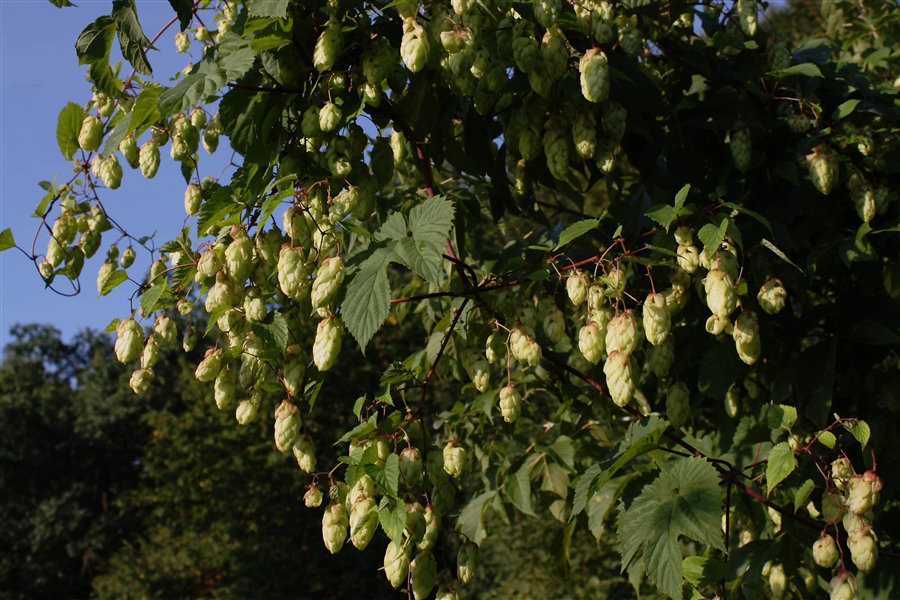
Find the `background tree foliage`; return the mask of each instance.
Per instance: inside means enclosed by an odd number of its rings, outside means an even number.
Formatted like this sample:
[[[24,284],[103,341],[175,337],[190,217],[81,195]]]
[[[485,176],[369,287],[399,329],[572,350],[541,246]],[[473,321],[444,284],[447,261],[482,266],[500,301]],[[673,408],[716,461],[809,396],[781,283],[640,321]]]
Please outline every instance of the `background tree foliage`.
[[[175,418],[152,421],[162,440],[145,458],[150,482],[174,464],[201,477],[187,495],[125,494],[132,512],[154,522],[96,585],[114,595],[162,560],[160,586],[173,595],[217,585],[239,595],[275,578],[227,580],[227,571],[257,565],[243,544],[275,535],[297,508],[252,499],[221,511],[273,510],[233,529],[215,520],[203,498],[240,480],[238,464],[272,454],[260,432],[273,429],[277,449],[294,454],[326,494],[321,536],[332,554],[349,542],[380,558],[386,537],[385,576],[420,600],[435,590],[442,600],[466,595],[476,552],[538,520],[553,542],[541,548],[564,571],[590,532],[600,545],[599,565],[617,564],[623,577],[567,579],[573,594],[651,590],[673,597],[856,597],[890,597],[896,578],[884,562],[897,559],[897,415],[900,266],[898,6],[882,0],[792,5],[791,16],[761,21],[757,2],[508,2],[294,2],[283,0],[214,3],[174,1],[177,49],[196,58],[170,87],[153,81],[146,51],[155,43],[141,31],[134,2],[116,0],[112,12],[84,28],[75,49],[97,91],[86,107],[69,103],[59,118],[60,150],[78,172],[67,184],[50,184],[36,212],[49,239],[46,253],[24,249],[50,286],[69,279],[78,291],[85,260],[111,241],[96,284],[101,295],[128,281],[133,249],[146,249],[156,261],[137,286],[130,316],[115,322],[117,359],[137,364],[129,383],[140,396],[176,379],[157,367],[157,355],[182,332],[199,381],[215,383],[215,404],[234,412],[244,431],[219,432],[207,449],[190,438],[196,401]],[[182,167],[188,227],[163,245],[120,229],[100,200],[124,180],[118,155],[148,178],[158,170],[161,147]],[[229,179],[205,176],[199,146],[213,153],[225,136],[241,162]],[[538,574],[516,589],[500,559],[480,576],[512,594],[547,589]],[[333,391],[374,367],[363,394],[334,405]],[[108,63],[114,37],[134,71],[128,77]],[[404,327],[424,328],[418,342],[384,345]],[[167,522],[173,511],[195,524],[196,534]],[[181,555],[154,550],[182,545]]]

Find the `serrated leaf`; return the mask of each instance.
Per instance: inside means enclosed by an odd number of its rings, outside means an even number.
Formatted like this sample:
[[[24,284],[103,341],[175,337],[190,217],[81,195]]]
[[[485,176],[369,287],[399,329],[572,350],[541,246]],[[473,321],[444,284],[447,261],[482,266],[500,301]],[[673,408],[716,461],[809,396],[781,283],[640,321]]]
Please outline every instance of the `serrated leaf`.
[[[189,26],[193,16],[193,4],[192,0],[169,0],[169,3],[175,11],[179,21],[180,30],[183,31]]]
[[[58,145],[62,154],[66,160],[71,160],[79,148],[78,138],[84,118],[86,114],[83,108],[79,105],[69,101],[61,111],[58,118],[56,133]]]
[[[388,264],[397,257],[390,247],[383,247],[375,250],[360,266],[359,270],[349,285],[342,307],[344,323],[351,334],[357,341],[363,353],[368,343],[387,318],[390,311],[390,287],[387,274]]]
[[[767,421],[770,429],[781,429],[789,431],[796,421],[798,415],[796,408],[788,405],[773,405],[769,407]]]
[[[771,242],[764,238],[760,240],[762,245],[767,248],[774,253],[780,258],[789,264],[797,268],[800,272],[805,274],[801,268],[788,258],[786,254],[778,248]]]
[[[628,508],[621,510],[618,521],[618,532],[621,545],[623,570],[630,564],[636,553],[645,546],[643,553],[647,576],[665,593],[674,598],[680,597],[683,572],[679,537],[684,536],[716,548],[722,548],[721,520],[723,513],[718,473],[703,457],[679,458],[663,465],[660,474],[653,483],[645,487]]]
[[[47,207],[51,201],[52,201],[56,194],[55,190],[51,190],[44,196],[35,209],[31,216],[37,218],[44,218]]]
[[[136,6],[134,0],[113,0],[113,7],[111,15],[115,22],[121,50],[123,56],[132,66],[136,71],[145,75],[152,75],[152,69],[146,57],[145,49],[154,49],[151,43],[144,33],[138,19]]]
[[[407,237],[408,229],[406,221],[401,213],[397,212],[392,212],[386,219],[379,230],[373,236],[376,241],[383,241],[398,240]]]
[[[116,287],[128,279],[128,275],[124,270],[116,269],[109,275],[102,285],[99,292],[99,296],[105,296]]]
[[[633,472],[627,475],[609,480],[593,493],[585,508],[588,516],[589,529],[596,540],[600,540],[605,530],[606,517],[612,509],[616,501],[621,495],[625,487],[639,473]]]
[[[811,494],[815,487],[815,483],[811,479],[807,479],[799,488],[794,498],[794,512],[799,512],[800,508],[806,505]]]
[[[836,437],[831,431],[825,431],[818,435],[818,441],[830,449],[834,448],[836,441]]]
[[[676,209],[670,206],[662,204],[657,204],[650,207],[650,209],[644,214],[657,223],[667,231],[677,217]]]
[[[405,504],[401,501],[396,500],[385,497],[382,500],[379,507],[379,522],[382,528],[390,539],[397,543],[402,543],[406,520],[406,515]]]
[[[2,251],[15,247],[14,237],[11,228],[7,228],[0,231],[0,251]]]
[[[117,326],[121,321],[121,318],[115,317],[117,318],[112,319],[110,323],[101,331],[105,333],[111,332],[116,330]]]
[[[415,379],[415,375],[401,362],[398,361],[393,363],[384,373],[380,380],[380,385],[385,386],[392,386],[410,381]]]
[[[697,234],[704,247],[703,252],[711,259],[720,248],[726,234],[730,220],[725,218],[718,227],[710,223],[706,224],[699,230]]]
[[[161,88],[156,86],[152,87],[145,87],[138,96],[131,111],[129,123],[130,130],[139,135],[159,120],[160,116],[158,108],[158,98]]]
[[[550,449],[554,456],[570,469],[574,469],[574,460],[575,450],[571,438],[561,434],[550,447]]]
[[[415,240],[429,242],[440,247],[444,245],[452,227],[455,212],[453,202],[441,196],[435,196],[412,208],[409,214],[409,226],[412,236]]]
[[[82,31],[75,43],[76,53],[79,60],[79,65],[90,64],[96,62],[108,61],[112,42],[116,29],[115,21],[108,14],[99,17]]]
[[[840,120],[852,113],[860,102],[860,99],[851,99],[846,101],[837,107],[832,115],[832,120]]]
[[[799,75],[814,77],[822,77],[822,73],[816,65],[811,63],[804,63],[788,67],[790,68],[770,72],[769,75],[776,78],[785,78],[790,76]]]
[[[267,314],[266,319],[260,322],[250,321],[250,328],[257,336],[268,344],[283,352],[287,346],[289,335],[287,322],[282,313],[276,311],[272,311]]]
[[[595,479],[603,470],[598,463],[590,466],[580,478],[576,487],[573,502],[572,519],[584,509],[590,496],[590,490]]]
[[[526,462],[512,475],[505,480],[504,488],[507,496],[515,507],[525,514],[531,516],[537,516],[532,507],[531,496],[530,471],[530,464]]]
[[[600,222],[598,219],[586,219],[569,225],[560,235],[559,240],[553,250],[555,251],[568,244],[590,231],[597,228]]]
[[[281,18],[285,16],[289,4],[289,0],[247,0],[248,10],[250,16],[265,17],[276,17]]]
[[[772,233],[771,225],[768,219],[759,213],[740,205],[730,202],[724,202],[723,205],[753,218],[765,226],[768,231]]]
[[[140,296],[140,310],[142,315],[146,317],[151,315],[157,302],[163,294],[164,290],[163,286],[153,286]]]
[[[185,111],[203,99],[218,92],[228,81],[225,71],[210,61],[202,61],[196,71],[187,75],[173,87],[162,90],[158,96],[158,109],[162,117],[168,117],[176,113]]]
[[[777,485],[793,472],[797,465],[796,458],[793,450],[787,442],[780,442],[773,447],[770,451],[766,468],[767,490],[767,494],[770,494]]]
[[[865,421],[860,420],[852,425],[850,429],[851,434],[854,436],[861,445],[864,450],[871,436],[871,429]]]
[[[102,151],[104,155],[109,155],[116,151],[123,138],[133,129],[130,125],[133,113],[127,113],[120,119],[106,137]]]
[[[253,65],[257,53],[250,47],[249,42],[233,32],[228,32],[218,43],[217,65],[224,71],[228,80],[236,80],[243,76]]]
[[[696,587],[703,588],[712,585],[718,580],[727,578],[728,572],[728,565],[718,560],[706,557],[696,556],[691,556],[684,559],[682,565],[684,578]]]
[[[394,247],[394,251],[399,261],[429,282],[438,282],[443,278],[442,261],[442,253],[440,247],[430,242],[417,240],[410,237],[406,237],[399,240]]]
[[[685,184],[679,191],[675,196],[674,205],[675,210],[680,214],[688,195],[690,190],[690,184]]]
[[[569,481],[569,477],[565,470],[558,464],[553,462],[545,462],[543,470],[544,473],[541,482],[541,491],[551,492],[564,499],[568,496]]]
[[[373,464],[365,466],[365,471],[372,477],[373,481],[385,491],[388,496],[396,498],[398,494],[399,474],[399,467],[398,456],[395,454],[390,454],[387,458],[383,467]]]
[[[75,7],[76,5],[72,3],[68,0],[49,0],[51,4],[59,8],[66,7]]]
[[[232,190],[230,186],[222,186],[214,191],[211,197],[202,203],[197,220],[197,232],[198,238],[206,235],[212,226],[213,226],[237,207],[237,201],[233,196]]]
[[[469,540],[479,546],[487,535],[484,525],[483,519],[487,504],[495,495],[496,492],[489,491],[483,493],[475,498],[463,509],[457,522],[457,524],[462,534],[466,536]]]

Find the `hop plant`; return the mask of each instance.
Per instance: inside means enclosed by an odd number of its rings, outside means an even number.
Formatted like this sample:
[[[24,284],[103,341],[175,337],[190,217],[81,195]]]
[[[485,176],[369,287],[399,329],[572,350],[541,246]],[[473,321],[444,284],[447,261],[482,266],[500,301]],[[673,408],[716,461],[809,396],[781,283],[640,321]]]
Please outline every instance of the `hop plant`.
[[[160,154],[158,145],[151,139],[147,141],[141,146],[139,154],[139,166],[143,176],[146,178],[153,178],[158,170],[160,162]]]
[[[621,22],[618,27],[619,41],[620,46],[627,55],[635,57],[640,53],[643,47],[643,39],[640,30],[635,26],[636,22],[631,19],[626,19]]]
[[[304,503],[307,508],[316,508],[321,505],[323,498],[323,494],[317,486],[311,485],[307,492],[303,495]]]
[[[736,7],[741,30],[748,36],[753,37],[756,33],[758,22],[758,13],[757,0],[737,0]]]
[[[683,383],[678,383],[669,388],[666,401],[666,413],[669,420],[675,428],[679,428],[685,425],[690,419],[691,414],[690,407],[690,394],[687,386]]]
[[[864,176],[858,172],[854,172],[848,181],[848,189],[858,215],[862,221],[869,223],[875,216],[877,211],[874,191]]]
[[[302,249],[285,244],[280,251],[277,267],[277,273],[280,290],[290,298],[300,302],[309,290],[309,283],[307,277],[308,271],[306,265],[306,258]]]
[[[596,150],[596,133],[595,128],[596,122],[592,113],[588,111],[579,111],[575,117],[572,128],[572,135],[576,150],[579,156],[586,159],[593,158]]]
[[[199,185],[191,183],[186,188],[184,196],[184,207],[188,216],[193,216],[199,211],[202,200],[202,193]]]
[[[466,464],[466,450],[460,446],[455,441],[451,441],[443,448],[443,468],[446,473],[452,477],[457,478],[462,474]]]
[[[426,33],[422,26],[417,23],[413,17],[404,21],[404,33],[401,42],[400,51],[403,62],[412,73],[416,73],[423,69],[427,62],[430,51],[430,44]]]
[[[340,27],[336,22],[330,22],[322,32],[316,42],[313,54],[313,62],[315,67],[320,73],[331,69],[341,52],[342,42]]]
[[[847,543],[851,553],[851,559],[856,566],[861,572],[868,573],[873,569],[877,559],[878,551],[876,543],[875,535],[870,527],[861,527],[849,536]]]
[[[221,369],[222,350],[214,348],[210,348],[205,355],[204,359],[199,363],[195,373],[195,377],[198,381],[205,382],[209,382],[214,380]]]
[[[375,501],[371,498],[366,498],[357,501],[352,505],[349,518],[350,536],[351,543],[359,550],[364,550],[369,544],[373,537],[378,525],[378,513]]]
[[[831,152],[825,144],[821,144],[815,148],[813,153],[807,156],[807,160],[809,163],[809,178],[818,191],[824,195],[829,195],[838,179],[838,167]]]
[[[144,335],[143,330],[139,324],[131,317],[121,321],[116,327],[117,337],[114,348],[117,359],[124,364],[136,359],[141,354],[144,343]]]
[[[407,502],[405,506],[406,512],[406,520],[404,534],[410,541],[411,544],[416,544],[423,538],[425,530],[424,509],[419,502]]]
[[[89,115],[84,118],[78,137],[79,147],[86,152],[98,151],[103,138],[103,124],[99,116]]]
[[[235,415],[237,420],[240,425],[246,425],[252,423],[257,418],[260,401],[258,393],[254,393],[249,400],[243,400],[237,406]]]
[[[842,456],[834,460],[831,464],[831,474],[833,482],[838,489],[843,490],[852,478],[853,474],[852,466],[849,460],[846,457]]]
[[[588,285],[587,277],[580,271],[576,269],[570,273],[566,280],[566,288],[568,296],[574,306],[579,306],[587,299]]]
[[[841,569],[831,580],[829,585],[830,595],[830,600],[857,600],[857,595],[858,587],[856,579],[854,575],[848,571]]]
[[[639,340],[638,324],[633,310],[629,309],[617,315],[610,320],[606,329],[606,336],[605,340],[606,350],[609,353],[616,351],[625,356],[630,356],[638,348]]]
[[[414,560],[410,563],[409,567],[411,571],[411,586],[415,600],[423,600],[430,595],[434,587],[437,574],[437,570],[435,558],[430,551],[419,553]]]
[[[677,248],[677,254],[678,266],[684,271],[689,274],[695,273],[700,263],[700,254],[698,248],[693,245],[679,245]]]
[[[471,542],[466,542],[461,546],[457,556],[457,575],[460,581],[464,584],[468,584],[474,579],[477,572],[478,560],[478,546]]]
[[[306,355],[302,347],[298,344],[293,344],[285,350],[285,358],[282,369],[282,379],[287,390],[290,396],[298,396],[301,392],[306,369],[307,359]]]
[[[565,338],[565,318],[563,314],[555,304],[552,304],[545,314],[542,324],[544,333],[553,344],[560,344]]]
[[[548,28],[541,41],[541,58],[549,78],[555,81],[559,79],[565,71],[569,57],[565,39],[562,33],[558,27],[554,25]]]
[[[781,281],[777,279],[768,279],[760,289],[758,294],[757,299],[762,309],[769,314],[777,314],[784,308],[786,300],[787,293]]]
[[[813,544],[813,555],[815,563],[823,568],[830,569],[837,561],[839,557],[837,546],[833,537],[823,532],[822,536]]]
[[[632,365],[628,355],[613,349],[610,353],[604,365],[604,373],[606,377],[607,387],[610,395],[617,406],[624,407],[630,400],[633,397],[635,388],[632,376]]]
[[[605,334],[593,320],[580,329],[578,340],[579,349],[582,354],[591,364],[598,364],[605,352]]]
[[[425,524],[425,530],[421,540],[417,544],[417,548],[421,551],[427,551],[432,549],[436,543],[440,528],[440,515],[435,510],[433,505],[429,505],[424,508],[423,517]]]
[[[596,48],[588,49],[580,60],[579,65],[581,88],[584,98],[590,102],[596,103],[603,102],[608,98],[610,85],[609,81],[608,62],[606,55],[600,50]]]
[[[752,160],[752,145],[750,137],[746,129],[740,128],[732,132],[730,144],[731,152],[736,168],[744,174],[749,168]]]
[[[465,363],[466,370],[479,392],[485,392],[488,388],[490,384],[490,371],[488,361],[476,351],[472,350],[467,353]]]
[[[737,297],[731,277],[723,271],[715,269],[709,272],[703,281],[707,298],[707,304],[713,315],[721,319],[727,320],[729,316],[737,306]]]
[[[339,502],[331,502],[326,508],[323,518],[322,525],[322,536],[326,547],[331,554],[335,554],[342,548],[347,536],[347,531],[349,524],[346,510],[343,504]]]
[[[449,584],[443,584],[439,589],[435,597],[435,600],[460,600],[458,592]]]
[[[742,361],[746,364],[751,365],[755,363],[759,357],[761,349],[758,320],[756,314],[750,310],[742,313],[734,323],[732,335],[735,342],[738,354]]]
[[[341,319],[337,317],[326,317],[318,325],[315,339],[313,347],[313,357],[314,363],[319,371],[322,372],[329,370],[334,364],[340,352],[343,331],[343,327]]]
[[[514,59],[517,67],[524,73],[529,74],[537,63],[540,52],[540,44],[534,35],[532,22],[523,20],[516,23],[513,30],[512,50]]]
[[[298,408],[288,400],[283,400],[281,404],[275,409],[275,439],[276,447],[280,452],[284,453],[291,449],[299,437],[302,424]]]
[[[312,285],[311,296],[312,305],[317,311],[320,317],[325,317],[330,312],[329,308],[335,299],[339,290],[344,277],[344,260],[340,257],[324,258]]]
[[[133,372],[129,382],[129,385],[136,395],[140,395],[146,393],[149,389],[150,383],[153,376],[152,370],[148,368],[141,368]]]
[[[644,303],[643,320],[643,324],[646,338],[652,345],[657,346],[664,342],[667,338],[670,330],[671,320],[665,298],[662,294],[656,293],[650,293]]]
[[[523,365],[535,366],[538,365],[542,357],[542,350],[535,340],[535,335],[532,328],[522,323],[518,323],[511,332],[509,341],[512,355]]]
[[[556,179],[563,180],[567,178],[569,170],[569,142],[564,133],[558,119],[551,117],[545,125],[545,132],[542,141],[548,168],[550,172]]]
[[[328,101],[323,104],[318,113],[318,122],[320,130],[324,132],[330,132],[335,130],[340,123],[342,117],[342,113],[339,107],[331,101]]]
[[[402,450],[399,456],[399,467],[402,478],[408,487],[412,488],[421,480],[423,467],[420,452],[414,447],[410,446]]]
[[[769,51],[769,60],[771,71],[781,71],[790,67],[792,57],[787,45],[784,41],[777,41],[770,46]]]
[[[500,398],[500,407],[501,413],[505,421],[512,424],[520,415],[521,411],[522,397],[512,384],[502,387],[499,394]]]
[[[394,589],[396,589],[406,581],[409,568],[409,556],[407,551],[402,544],[395,541],[391,541],[386,550],[383,563],[385,575]]]
[[[227,367],[220,370],[215,379],[214,386],[214,399],[219,410],[227,410],[233,405],[237,382],[237,370]]]

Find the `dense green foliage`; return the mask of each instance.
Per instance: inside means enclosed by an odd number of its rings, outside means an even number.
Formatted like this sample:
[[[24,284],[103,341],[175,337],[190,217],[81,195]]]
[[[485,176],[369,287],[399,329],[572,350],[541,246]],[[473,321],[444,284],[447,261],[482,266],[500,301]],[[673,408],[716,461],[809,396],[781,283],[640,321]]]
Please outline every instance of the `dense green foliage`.
[[[620,555],[618,565],[638,593],[643,585],[674,598],[740,594],[747,598],[888,596],[895,577],[897,518],[900,311],[900,177],[900,7],[886,0],[834,1],[763,21],[756,0],[694,3],[675,1],[398,2],[254,0],[220,3],[173,0],[176,49],[195,58],[172,87],[154,81],[145,52],[153,43],[141,32],[134,2],[115,0],[112,12],[84,28],[75,48],[97,91],[90,104],[65,106],[58,121],[59,148],[78,173],[64,185],[50,184],[38,210],[49,247],[27,251],[50,286],[69,279],[78,288],[86,260],[108,243],[96,286],[102,295],[132,279],[139,305],[115,322],[117,359],[137,365],[130,387],[145,395],[161,383],[155,356],[183,333],[186,347],[208,349],[194,376],[216,385],[215,401],[255,434],[216,440],[221,450],[241,440],[252,455],[259,421],[327,494],[322,538],[331,553],[388,536],[384,573],[391,584],[423,600],[442,582],[441,600],[465,594],[475,550],[529,518],[560,522],[552,554],[563,569],[584,530]],[[124,182],[119,155],[146,178],[156,175],[162,146],[182,168],[189,227],[162,245],[119,228],[100,201]],[[387,362],[356,402],[334,406],[322,394],[361,372]],[[207,176],[198,147],[215,153],[222,136],[241,159],[230,179]],[[426,331],[419,343],[384,352],[383,338],[412,323]],[[133,249],[146,249],[155,260],[146,280],[128,273]],[[108,57],[115,36],[135,72],[122,79]],[[439,385],[462,386],[452,405],[440,402]],[[154,539],[178,540],[181,533],[160,522]],[[447,551],[462,542],[456,578]],[[194,322],[185,328],[169,317],[177,312]],[[623,584],[620,578],[601,578],[598,587]]]

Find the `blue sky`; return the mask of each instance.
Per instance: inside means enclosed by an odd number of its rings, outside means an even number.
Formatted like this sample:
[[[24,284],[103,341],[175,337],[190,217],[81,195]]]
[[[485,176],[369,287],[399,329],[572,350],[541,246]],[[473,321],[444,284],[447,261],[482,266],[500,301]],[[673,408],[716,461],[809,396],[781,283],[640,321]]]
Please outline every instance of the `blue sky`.
[[[0,229],[11,228],[19,246],[29,249],[40,220],[29,217],[45,192],[37,186],[41,180],[51,181],[58,172],[60,182],[71,178],[71,165],[60,153],[55,137],[57,115],[69,100],[83,105],[91,99],[91,85],[83,78],[86,67],[77,65],[74,43],[82,29],[100,15],[109,14],[112,2],[74,0],[78,7],[58,9],[45,0],[0,0]],[[65,339],[86,328],[103,329],[114,317],[127,317],[133,287],[126,282],[103,299],[97,297],[95,278],[109,242],[105,239],[101,250],[86,263],[82,276],[82,293],[69,299],[46,290],[33,264],[17,249],[0,253],[0,347],[9,341],[9,328],[16,323],[49,323],[61,330]],[[156,233],[158,244],[173,237],[184,224],[183,196],[185,184],[177,165],[168,158],[166,146],[157,177],[148,181],[122,161],[125,176],[118,191],[101,190],[101,197],[111,214],[135,237]],[[186,64],[187,58],[174,52],[174,28],[169,29],[156,45],[159,50],[148,55],[156,79],[163,83]],[[137,0],[140,21],[149,38],[175,14],[166,0]],[[216,175],[232,153],[224,137],[213,159],[201,151],[201,172]],[[147,253],[138,252],[139,259],[129,271],[137,279],[150,266]],[[46,234],[37,243],[37,253],[46,252]]]

